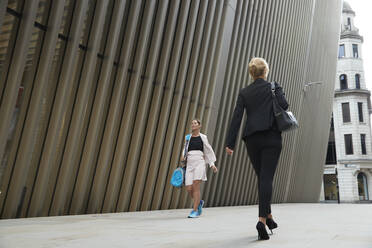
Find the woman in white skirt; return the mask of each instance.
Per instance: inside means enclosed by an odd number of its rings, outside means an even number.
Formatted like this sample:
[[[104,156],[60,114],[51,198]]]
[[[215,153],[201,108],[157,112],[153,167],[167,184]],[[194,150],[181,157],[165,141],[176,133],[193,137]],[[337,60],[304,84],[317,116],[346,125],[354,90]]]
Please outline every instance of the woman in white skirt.
[[[202,181],[207,181],[206,172],[206,164],[209,164],[210,168],[212,168],[215,174],[218,170],[214,163],[216,161],[216,157],[212,148],[208,141],[207,136],[201,133],[200,132],[201,124],[200,120],[194,119],[191,124],[192,133],[186,136],[185,141],[185,146],[183,152],[182,160],[186,160],[186,169],[185,182],[186,188],[193,200],[193,209],[189,215],[188,218],[196,218],[201,215],[204,202],[201,198],[200,189],[200,185]]]

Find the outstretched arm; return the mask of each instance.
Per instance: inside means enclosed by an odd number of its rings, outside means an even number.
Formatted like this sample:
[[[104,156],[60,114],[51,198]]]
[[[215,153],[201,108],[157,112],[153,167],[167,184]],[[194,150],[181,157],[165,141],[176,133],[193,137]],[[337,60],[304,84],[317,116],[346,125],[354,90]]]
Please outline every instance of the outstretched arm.
[[[216,157],[212,147],[209,143],[208,139],[206,135],[204,137],[204,135],[202,136],[204,148],[204,153],[207,165],[208,163],[211,169],[212,168],[215,174],[218,170],[217,167],[215,165]]]
[[[231,123],[228,132],[226,145],[229,150],[231,150],[231,154],[235,146],[236,140],[240,127],[244,111],[244,99],[241,93],[239,93],[236,105],[234,111]],[[230,154],[228,150],[226,151]]]

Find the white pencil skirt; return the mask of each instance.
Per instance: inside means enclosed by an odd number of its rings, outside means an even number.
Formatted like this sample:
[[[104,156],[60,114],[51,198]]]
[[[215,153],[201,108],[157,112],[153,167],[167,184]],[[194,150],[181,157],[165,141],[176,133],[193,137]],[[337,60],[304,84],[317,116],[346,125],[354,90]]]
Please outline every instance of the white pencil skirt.
[[[207,181],[206,172],[206,164],[204,158],[204,153],[200,151],[189,151],[187,155],[187,163],[185,179],[185,186],[192,185],[194,180],[198,180]]]

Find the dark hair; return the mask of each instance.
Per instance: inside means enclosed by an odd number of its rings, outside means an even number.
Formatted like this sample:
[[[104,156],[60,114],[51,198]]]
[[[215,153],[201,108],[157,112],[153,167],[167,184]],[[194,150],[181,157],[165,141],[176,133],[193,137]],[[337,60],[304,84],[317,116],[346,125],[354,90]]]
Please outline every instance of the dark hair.
[[[197,121],[199,125],[201,125],[201,121],[199,119],[195,118],[191,121]]]

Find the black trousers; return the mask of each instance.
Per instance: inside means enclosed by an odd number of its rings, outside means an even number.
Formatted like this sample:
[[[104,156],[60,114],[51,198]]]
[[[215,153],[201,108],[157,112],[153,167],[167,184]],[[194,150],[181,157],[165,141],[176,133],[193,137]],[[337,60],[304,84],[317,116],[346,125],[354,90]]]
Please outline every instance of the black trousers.
[[[266,218],[271,212],[271,208],[272,186],[273,178],[276,170],[282,147],[282,141],[281,132],[274,130],[263,131],[257,132],[245,138],[245,142],[249,156],[254,168],[256,174],[258,179],[259,203],[259,217],[263,217]]]

